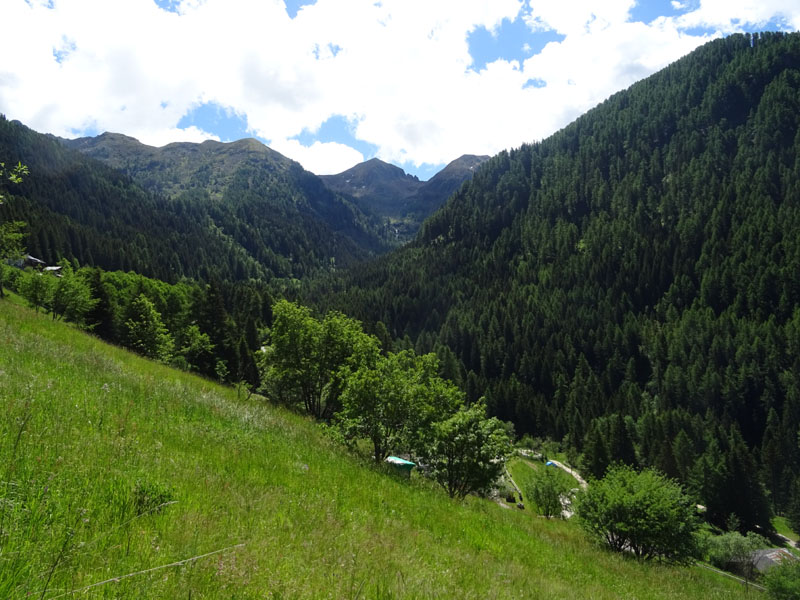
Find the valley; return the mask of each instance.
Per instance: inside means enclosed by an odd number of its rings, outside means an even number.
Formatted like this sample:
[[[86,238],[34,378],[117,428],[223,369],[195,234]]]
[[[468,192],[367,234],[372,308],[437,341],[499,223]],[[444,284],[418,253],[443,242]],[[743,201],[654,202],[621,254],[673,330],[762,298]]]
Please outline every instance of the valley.
[[[718,38],[601,103],[553,135],[489,156],[462,155],[425,182],[375,157],[337,175],[318,176],[255,139],[149,146],[118,132],[69,140],[42,134],[0,115],[0,286],[0,401],[8,408],[0,426],[0,596],[55,598],[81,593],[103,597],[358,597],[730,598],[753,592],[695,562],[745,569],[719,557],[723,543],[788,544],[800,527],[800,161],[800,33],[764,33]],[[544,502],[509,511],[549,469],[523,457],[530,448],[577,472],[587,483],[578,487],[563,468],[548,483],[581,488],[580,499],[612,480],[674,491],[687,533],[675,553],[617,541],[617,554],[592,541],[585,519],[539,518]],[[495,479],[507,460],[516,485],[453,476],[455,448]],[[384,457],[393,453],[420,465],[408,480],[384,468]],[[8,177],[17,161],[28,168],[23,177]]]

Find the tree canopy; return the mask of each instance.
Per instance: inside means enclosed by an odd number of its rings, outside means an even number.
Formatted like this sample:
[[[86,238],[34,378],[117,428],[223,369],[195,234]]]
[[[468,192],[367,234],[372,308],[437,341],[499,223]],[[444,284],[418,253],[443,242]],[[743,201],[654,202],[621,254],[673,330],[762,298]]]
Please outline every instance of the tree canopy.
[[[308,413],[318,419],[330,419],[340,406],[340,397],[345,384],[345,369],[355,371],[367,361],[375,361],[378,351],[378,339],[363,332],[360,323],[337,312],[330,312],[321,320],[314,318],[309,308],[281,299],[273,307],[273,320],[268,343],[263,350],[261,359],[262,389],[266,396],[275,402],[302,407]]]
[[[379,463],[391,452],[413,453],[419,445],[419,441],[431,424],[452,414],[462,404],[462,393],[450,382],[441,379],[438,375],[438,360],[434,354],[419,356],[410,350],[377,357],[346,376],[346,384],[341,398],[343,406],[337,415],[337,421],[345,439],[367,438],[372,443],[374,460]]]
[[[497,418],[487,418],[485,404],[475,403],[468,407],[463,407],[445,420],[433,423],[420,449],[420,455],[430,476],[446,490],[450,497],[461,498],[472,492],[487,491],[504,470],[505,461],[511,450],[511,442],[506,428]]]
[[[641,559],[664,559],[672,561],[684,561],[693,557],[696,551],[696,541],[694,536],[698,522],[694,505],[678,484],[652,468],[637,472],[629,466],[616,466],[609,469],[603,478],[595,482],[577,498],[576,513],[579,523],[590,536],[617,552],[629,551]]]

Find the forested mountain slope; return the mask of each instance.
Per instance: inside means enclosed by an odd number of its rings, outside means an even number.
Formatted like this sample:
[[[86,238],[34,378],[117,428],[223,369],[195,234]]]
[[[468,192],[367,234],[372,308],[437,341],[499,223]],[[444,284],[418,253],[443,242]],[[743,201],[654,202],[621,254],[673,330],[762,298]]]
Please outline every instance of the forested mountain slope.
[[[50,263],[63,256],[108,269],[132,270],[171,282],[182,276],[236,280],[302,276],[317,269],[350,264],[384,248],[368,218],[351,204],[327,189],[317,177],[252,139],[232,143],[176,144],[154,149],[124,136],[112,134],[64,143],[107,162],[108,166],[65,146],[56,139],[36,133],[19,123],[0,118],[0,156],[27,164],[31,174],[21,185],[7,191],[19,197],[0,209],[0,216],[29,222],[28,250]]]
[[[399,211],[401,204],[408,198],[414,195],[423,184],[417,177],[407,174],[399,167],[387,163],[377,158],[373,158],[357,165],[339,174],[320,176],[324,183],[331,189],[348,195],[381,216],[396,215]]]
[[[708,506],[710,519],[724,525],[733,513],[744,528],[767,523],[769,509],[762,482],[770,489],[772,506],[783,510],[800,475],[800,235],[800,34],[737,35],[708,44],[660,72],[614,96],[549,139],[495,156],[428,221],[413,245],[353,272],[340,294],[326,300],[367,321],[382,321],[396,337],[408,336],[422,352],[437,347],[449,371],[459,376],[473,399],[485,393],[495,414],[514,421],[518,431],[563,440],[583,457],[585,469],[599,473],[613,460],[656,466],[687,483]]]
[[[349,197],[366,213],[375,215],[387,223],[392,237],[397,241],[405,242],[417,233],[422,222],[436,210],[467,180],[471,178],[476,168],[490,157],[484,156],[464,155],[450,163],[428,181],[420,181],[417,177],[407,174],[400,168],[374,158],[336,175],[320,176],[326,186]]]

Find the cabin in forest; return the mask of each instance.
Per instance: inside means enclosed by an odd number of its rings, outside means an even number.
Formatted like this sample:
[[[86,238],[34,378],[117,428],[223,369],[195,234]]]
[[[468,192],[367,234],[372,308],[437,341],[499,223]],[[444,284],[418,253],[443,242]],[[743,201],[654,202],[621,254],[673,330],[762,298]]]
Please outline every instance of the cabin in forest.
[[[47,265],[46,262],[33,256],[27,253],[23,258],[19,260],[15,266],[22,269],[29,268],[40,270],[44,269]]]

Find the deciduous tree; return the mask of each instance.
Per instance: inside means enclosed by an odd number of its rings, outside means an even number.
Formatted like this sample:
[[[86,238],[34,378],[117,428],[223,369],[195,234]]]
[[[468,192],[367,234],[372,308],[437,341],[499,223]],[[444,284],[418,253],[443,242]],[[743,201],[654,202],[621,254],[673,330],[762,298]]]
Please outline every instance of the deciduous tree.
[[[63,260],[60,262],[61,268],[61,277],[57,279],[53,288],[52,300],[50,306],[54,321],[63,318],[79,325],[84,325],[85,317],[98,301],[91,296],[91,289],[87,282],[75,273],[67,261]]]
[[[526,497],[536,505],[539,513],[549,519],[555,516],[561,516],[563,511],[563,500],[571,497],[571,487],[555,468],[545,467],[537,470],[534,476],[526,487]]]
[[[410,451],[419,439],[421,429],[429,426],[433,421],[443,419],[452,414],[462,402],[462,394],[453,384],[438,377],[438,361],[433,354],[418,356],[410,349],[399,353],[377,356],[373,364],[365,364],[355,371],[346,375],[346,383],[341,398],[342,409],[336,415],[338,426],[347,440],[366,438],[372,443],[374,460],[379,463],[391,452],[400,448]]]
[[[668,479],[656,470],[648,469],[638,472],[628,466],[618,465],[610,468],[604,478],[592,484],[577,500],[576,513],[580,524],[591,537],[618,552],[629,551],[639,558],[648,559],[656,558],[677,561],[686,561],[694,555],[696,546],[694,535],[698,525],[693,504],[676,482]]]
[[[511,444],[506,428],[497,418],[486,418],[485,405],[481,402],[477,402],[467,408],[463,408],[445,420],[433,424],[426,442],[420,450],[421,458],[429,475],[446,490],[451,497],[462,498],[472,492],[485,492],[503,471],[505,461],[511,449]]]
[[[40,308],[46,308],[51,301],[55,282],[55,278],[50,275],[34,269],[28,269],[17,279],[17,287],[19,292],[38,313]]]
[[[136,352],[150,358],[165,362],[170,359],[173,348],[173,340],[162,321],[161,316],[152,303],[144,294],[140,294],[132,302],[127,312],[124,327],[126,331],[126,345]]]
[[[0,222],[0,299],[5,295],[3,288],[8,278],[8,267],[5,261],[21,257],[24,252],[23,240],[24,236],[23,231],[27,224],[21,221]],[[5,179],[12,183],[17,184],[22,182],[23,177],[29,173],[28,168],[19,162],[16,166],[7,168],[4,163],[0,162],[0,180]],[[4,196],[0,192],[0,205],[4,203]]]
[[[276,303],[273,308],[273,324],[270,331],[268,344],[261,353],[260,364],[262,384],[261,391],[274,401],[300,407],[317,419],[330,419],[340,406],[339,397],[344,387],[344,369],[354,372],[367,361],[374,361],[378,354],[378,344],[377,339],[364,333],[360,323],[337,312],[330,312],[321,320],[314,318],[309,308],[283,300]]]

